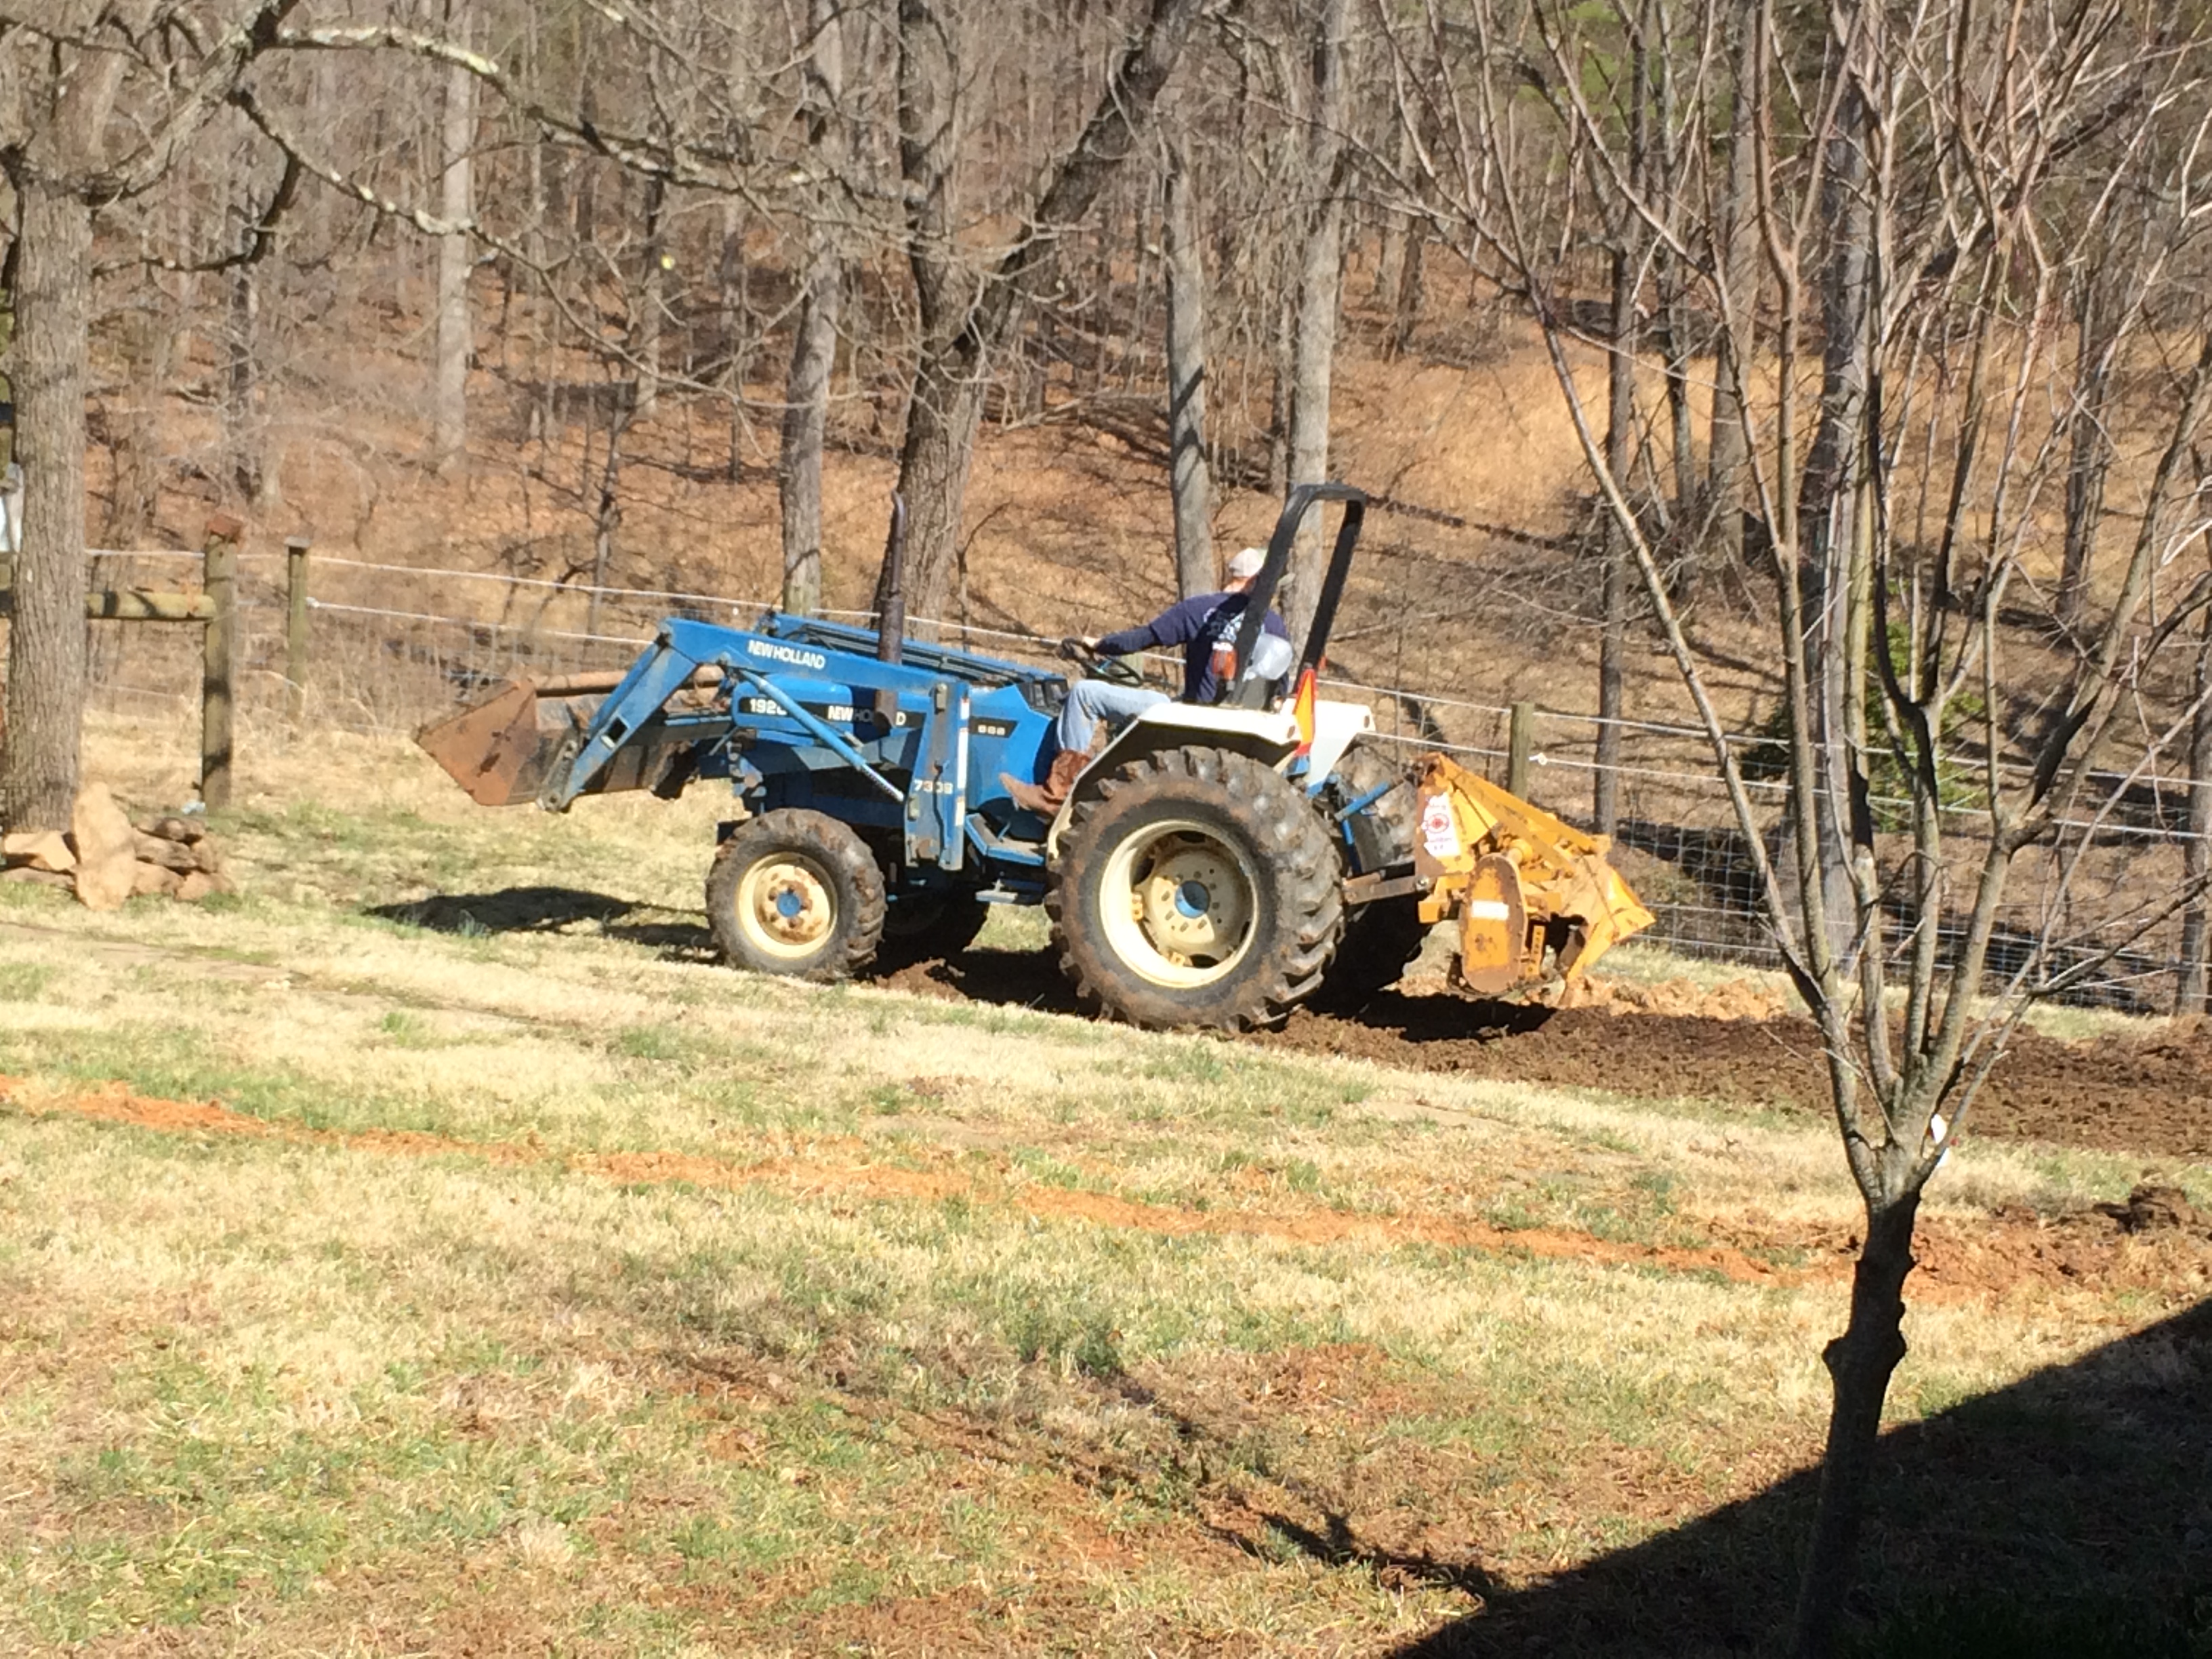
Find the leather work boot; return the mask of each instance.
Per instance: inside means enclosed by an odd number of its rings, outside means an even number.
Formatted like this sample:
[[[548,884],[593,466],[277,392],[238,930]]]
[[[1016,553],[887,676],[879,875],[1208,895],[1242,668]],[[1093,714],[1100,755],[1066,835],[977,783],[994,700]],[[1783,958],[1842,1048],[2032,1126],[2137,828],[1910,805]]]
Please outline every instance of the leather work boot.
[[[1032,784],[1002,773],[999,780],[1018,805],[1047,819],[1055,817],[1091,757],[1088,753],[1063,750],[1055,756],[1042,784]]]

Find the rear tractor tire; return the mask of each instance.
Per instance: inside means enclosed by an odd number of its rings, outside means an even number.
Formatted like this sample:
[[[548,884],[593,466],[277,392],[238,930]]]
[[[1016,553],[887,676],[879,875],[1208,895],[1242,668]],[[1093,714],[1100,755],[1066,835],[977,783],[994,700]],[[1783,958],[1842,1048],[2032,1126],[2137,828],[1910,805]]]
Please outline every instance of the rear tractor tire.
[[[1420,953],[1431,929],[1419,920],[1418,899],[1407,896],[1347,908],[1340,941],[1317,1002],[1334,1012],[1355,1012],[1395,983]],[[1363,811],[1360,830],[1367,867],[1381,869],[1412,859],[1419,822],[1419,804],[1403,765],[1379,744],[1356,739],[1338,766],[1332,785],[1340,808],[1387,784],[1389,787]]]
[[[1241,1030],[1274,1023],[1318,986],[1336,944],[1341,920],[1339,861],[1326,823],[1298,787],[1256,759],[1220,750],[1188,746],[1136,759],[1118,769],[1076,802],[1046,904],[1062,967],[1083,1004],[1143,1027]]]
[[[822,813],[781,808],[745,822],[721,844],[707,880],[706,898],[710,929],[724,957],[736,966],[765,973],[825,982],[847,978],[873,958],[884,930],[886,904],[883,875],[868,848],[850,827]]]

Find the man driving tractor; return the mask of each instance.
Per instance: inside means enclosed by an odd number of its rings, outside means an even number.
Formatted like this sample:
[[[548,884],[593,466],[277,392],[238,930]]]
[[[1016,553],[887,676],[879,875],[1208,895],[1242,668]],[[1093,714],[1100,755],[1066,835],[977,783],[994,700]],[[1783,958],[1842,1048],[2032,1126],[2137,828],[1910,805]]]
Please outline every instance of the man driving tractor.
[[[1183,702],[1203,705],[1217,702],[1227,677],[1235,671],[1234,638],[1247,606],[1249,591],[1265,564],[1265,550],[1249,546],[1229,560],[1224,590],[1182,600],[1146,624],[1098,638],[1070,642],[1095,656],[1118,658],[1145,650],[1182,647],[1184,653]],[[1103,722],[1124,723],[1147,708],[1169,700],[1165,693],[1143,685],[1083,677],[1072,683],[1057,724],[1058,749],[1044,782],[1036,785],[1002,773],[1000,781],[1017,805],[1044,817],[1055,815],[1095,750]],[[1288,669],[1290,653],[1287,629],[1272,609],[1264,617],[1261,644],[1255,649],[1255,668],[1272,680]]]

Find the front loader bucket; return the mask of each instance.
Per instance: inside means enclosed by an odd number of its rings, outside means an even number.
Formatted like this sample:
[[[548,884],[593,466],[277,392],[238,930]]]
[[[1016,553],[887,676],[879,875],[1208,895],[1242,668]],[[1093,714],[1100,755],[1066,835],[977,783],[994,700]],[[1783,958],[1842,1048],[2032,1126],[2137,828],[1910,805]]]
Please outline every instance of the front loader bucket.
[[[447,719],[424,726],[416,734],[416,743],[448,773],[478,804],[493,806],[534,800],[571,722],[565,720],[541,727],[539,690],[532,680],[508,681],[489,698]]]
[[[537,801],[553,775],[565,770],[597,702],[621,685],[627,670],[582,673],[537,682],[526,678],[505,682],[492,696],[459,713],[418,729],[415,741],[479,804],[493,806]],[[642,724],[578,793],[590,794],[647,789],[668,796],[678,792],[696,769],[702,745],[697,733],[668,730],[656,720]],[[707,665],[696,670],[678,690],[704,690],[720,684],[720,670]]]

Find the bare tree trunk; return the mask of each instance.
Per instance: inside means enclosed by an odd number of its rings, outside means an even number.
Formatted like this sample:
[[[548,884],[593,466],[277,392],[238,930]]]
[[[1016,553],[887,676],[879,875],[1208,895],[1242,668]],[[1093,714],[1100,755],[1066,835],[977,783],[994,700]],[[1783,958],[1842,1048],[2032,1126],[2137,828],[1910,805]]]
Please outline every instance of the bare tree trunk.
[[[158,514],[162,460],[156,418],[172,360],[173,331],[167,313],[167,295],[149,283],[141,306],[130,313],[125,330],[126,356],[131,375],[123,407],[111,409],[113,477],[102,534],[105,545],[125,550],[139,544],[151,532]]]
[[[1904,1282],[1916,1264],[1911,1250],[1919,1200],[1918,1187],[1909,1185],[1894,1201],[1867,1204],[1867,1241],[1854,1267],[1850,1316],[1845,1331],[1825,1348],[1822,1359],[1832,1379],[1832,1412],[1820,1477],[1815,1524],[1796,1610],[1794,1650],[1798,1659],[1825,1659],[1833,1648],[1837,1626],[1851,1580],[1853,1563],[1889,1380],[1907,1351],[1902,1331]]]
[[[787,377],[778,477],[783,548],[783,609],[809,615],[822,605],[822,476],[826,419],[843,289],[841,248],[830,219],[835,183],[845,171],[845,147],[837,106],[842,92],[842,39],[837,0],[812,0],[810,18],[812,39],[807,83],[809,142],[823,183],[809,234],[808,269]]]
[[[1401,212],[1385,208],[1382,216],[1371,302],[1378,307],[1392,308],[1395,313],[1409,238],[1409,218]],[[1395,179],[1401,184],[1413,178],[1419,160],[1409,111],[1396,120]]]
[[[1425,224],[1417,223],[1408,230],[1401,263],[1389,350],[1391,359],[1403,355],[1411,348],[1424,303],[1424,265],[1427,236]]]
[[[106,153],[106,130],[124,70],[122,52],[77,55],[54,102],[51,120],[31,146],[8,157],[8,174],[17,195],[17,281],[11,371],[16,404],[15,456],[26,473],[21,545],[15,560],[3,750],[0,750],[0,819],[11,830],[67,830],[80,778],[82,721],[86,689],[85,398],[88,378],[92,230],[90,206],[65,176],[68,167],[99,167]]]
[[[2058,619],[2068,627],[2078,626],[2085,612],[2112,451],[2106,423],[2112,364],[2102,313],[2112,300],[2094,272],[2086,279],[2080,298],[2077,363],[2067,475],[2062,569],[2056,607]]]
[[[1306,157],[1308,186],[1315,194],[1301,251],[1288,455],[1288,484],[1322,482],[1328,477],[1331,386],[1340,304],[1344,204],[1342,182],[1345,148],[1346,0],[1320,0],[1310,26],[1311,76]],[[1290,584],[1283,608],[1293,641],[1304,641],[1316,606],[1327,542],[1320,514],[1310,513],[1300,526],[1290,568]]]
[[[1819,209],[1827,244],[1821,317],[1825,337],[1820,421],[1798,491],[1806,659],[1814,666],[1803,689],[1811,736],[1813,780],[1812,811],[1826,941],[1807,917],[1806,936],[1814,972],[1833,979],[1855,948],[1858,904],[1851,878],[1856,858],[1870,853],[1872,828],[1861,810],[1866,784],[1852,730],[1863,723],[1866,669],[1860,579],[1869,547],[1861,459],[1871,381],[1875,229],[1871,198],[1870,141],[1875,122],[1863,64],[1881,63],[1878,20],[1851,33],[1844,75]],[[1886,1389],[1904,1353],[1902,1285],[1912,1267],[1911,1243],[1922,1175],[1913,1175],[1920,1146],[1893,1142],[1853,1158],[1866,1207],[1867,1237],[1856,1268],[1847,1330],[1823,1352],[1832,1384],[1832,1412],[1810,1549],[1796,1613],[1796,1659],[1827,1659],[1849,1589]],[[1848,1081],[1836,1083],[1839,1114],[1849,1108]],[[1881,950],[1878,938],[1859,948]]]
[[[1839,959],[1851,949],[1854,908],[1846,842],[1857,837],[1855,804],[1865,793],[1862,763],[1851,744],[1854,704],[1863,705],[1864,684],[1850,645],[1857,623],[1853,603],[1856,571],[1862,553],[1859,459],[1869,384],[1873,222],[1869,192],[1870,113],[1856,64],[1847,64],[1821,193],[1820,213],[1828,243],[1821,313],[1825,337],[1820,416],[1803,471],[1798,504],[1808,660],[1820,666],[1819,681],[1808,687],[1814,746],[1821,765],[1812,804],[1832,951]]]
[[[1599,835],[1616,835],[1620,818],[1619,770],[1622,757],[1628,591],[1632,550],[1624,528],[1608,514],[1606,526],[1601,587],[1601,626],[1592,815]],[[1642,273],[1643,234],[1639,222],[1624,211],[1613,226],[1611,269],[1606,461],[1619,487],[1626,491],[1634,473],[1638,426],[1636,402],[1636,369],[1638,349],[1638,299]],[[1641,7],[1632,38],[1628,164],[1638,181],[1645,181],[1651,159],[1649,66],[1646,40],[1651,7]]]
[[[1686,530],[1695,516],[1702,491],[1696,469],[1689,365],[1692,347],[1692,311],[1687,291],[1692,274],[1669,246],[1661,245],[1656,273],[1666,397],[1669,414],[1675,525]],[[1655,139],[1649,145],[1653,196],[1664,204],[1670,230],[1679,225],[1686,183],[1682,145],[1678,132],[1676,70],[1671,47],[1672,22],[1666,0],[1655,0],[1645,13],[1653,34],[1645,51],[1654,63]],[[1700,549],[1695,538],[1678,533],[1674,587],[1685,599],[1694,595],[1698,586]]]
[[[609,584],[616,540],[623,514],[619,483],[623,458],[623,442],[633,414],[617,408],[611,412],[606,452],[599,480],[594,514],[592,589],[588,600],[586,632],[592,636],[600,635],[605,589]]]
[[[440,470],[450,469],[462,459],[466,441],[465,398],[467,374],[473,343],[469,289],[472,256],[469,236],[459,232],[438,238],[435,362],[433,416],[433,460]],[[458,64],[447,70],[445,82],[441,137],[443,168],[441,183],[441,216],[448,222],[465,222],[473,217],[473,155],[476,122],[476,78]],[[455,7],[449,26],[465,33],[465,11]]]
[[[645,194],[645,239],[631,350],[637,363],[634,417],[640,421],[651,420],[656,410],[660,385],[660,364],[665,283],[664,221],[666,201],[665,180],[657,174],[647,180]]]
[[[908,215],[907,250],[915,284],[921,337],[902,449],[899,489],[908,505],[905,585],[912,611],[925,617],[942,611],[953,572],[988,357],[1007,335],[1020,296],[1050,260],[1068,228],[1081,220],[1134,149],[1200,10],[1200,0],[1152,0],[1141,28],[1121,54],[1079,137],[1055,168],[1009,251],[981,277],[963,268],[954,240],[951,194],[958,133],[956,104],[960,68],[953,25],[935,0],[898,0],[900,153]],[[878,574],[877,610],[888,592],[888,568]]]
[[[1665,362],[1665,385],[1670,422],[1673,479],[1675,488],[1675,520],[1685,527],[1695,521],[1701,490],[1696,466],[1689,366],[1692,349],[1690,313],[1683,277],[1671,256],[1662,261],[1660,277],[1662,343]],[[1686,599],[1695,593],[1698,577],[1698,550],[1692,539],[1683,541],[1674,589]]]
[[[1630,550],[1620,528],[1608,518],[1606,527],[1601,585],[1601,622],[1598,696],[1598,724],[1593,779],[1592,814],[1598,834],[1617,835],[1620,817],[1619,771],[1622,753]],[[1639,259],[1636,249],[1617,246],[1612,258],[1608,405],[1606,449],[1607,465],[1625,489],[1632,474],[1637,438],[1635,374],[1638,337],[1636,303]]]
[[[2191,690],[2198,703],[2192,722],[2188,762],[2189,790],[2186,829],[2189,838],[2184,842],[2185,880],[2195,894],[2183,912],[2175,1013],[2212,1012],[2212,971],[2208,971],[2209,913],[2212,913],[2212,895],[2206,894],[2205,884],[2212,878],[2212,609],[2209,607],[2203,622]]]
[[[725,471],[729,482],[738,482],[743,476],[746,441],[749,431],[745,386],[757,340],[750,303],[745,204],[733,196],[724,202],[718,278],[722,337],[728,360],[723,375],[727,388],[729,427]],[[832,316],[833,334],[838,319]],[[842,279],[838,296],[842,305]]]
[[[982,340],[969,325],[974,282],[958,264],[951,198],[959,135],[956,94],[958,65],[952,21],[931,0],[898,0],[900,166],[906,187],[908,263],[915,289],[921,338],[902,441],[898,489],[908,507],[903,587],[910,606],[922,616],[933,617],[957,545],[972,447],[979,415]],[[873,610],[882,615],[890,599],[889,560],[880,572]]]
[[[258,416],[258,334],[259,294],[255,268],[242,264],[228,272],[226,392],[224,407],[226,441],[232,483],[244,501],[255,505],[262,501],[265,491],[266,472]]]
[[[22,548],[16,560],[9,650],[4,755],[0,755],[0,794],[9,830],[67,830],[80,776],[80,733],[86,679],[85,395],[87,388],[91,216],[86,203],[67,186],[33,177],[18,180],[21,245],[12,374],[17,410],[16,454],[25,471]]]
[[[782,608],[795,614],[810,614],[820,609],[823,596],[822,487],[826,420],[842,297],[842,275],[835,247],[823,249],[814,262],[795,330],[787,386],[778,475],[783,550]]]
[[[1276,295],[1275,324],[1270,342],[1270,393],[1267,436],[1268,441],[1267,480],[1270,489],[1285,490],[1292,477],[1290,445],[1291,391],[1295,373],[1295,349],[1297,332],[1297,283],[1285,270]],[[1284,261],[1287,264],[1288,246],[1284,251]]]
[[[1758,137],[1756,122],[1747,118],[1759,75],[1758,0],[1745,0],[1734,9],[1732,105],[1726,191],[1721,215],[1719,275],[1735,325],[1718,330],[1708,456],[1708,489],[1705,524],[1711,549],[1741,559],[1748,439],[1741,381],[1749,370],[1741,350],[1751,343],[1759,297],[1759,234],[1754,195]]]
[[[1170,478],[1176,528],[1176,556],[1179,596],[1188,598],[1214,591],[1217,584],[1212,537],[1212,488],[1205,447],[1206,392],[1205,283],[1185,156],[1179,143],[1171,148],[1165,185],[1164,234],[1167,273],[1166,347],[1169,386]]]
[[[259,271],[255,263],[240,263],[226,273],[225,374],[222,409],[226,455],[231,485],[247,505],[259,504],[264,495],[266,475],[258,371]],[[234,157],[232,201],[248,227],[238,252],[249,253],[255,234],[252,225],[256,216],[246,155]]]

